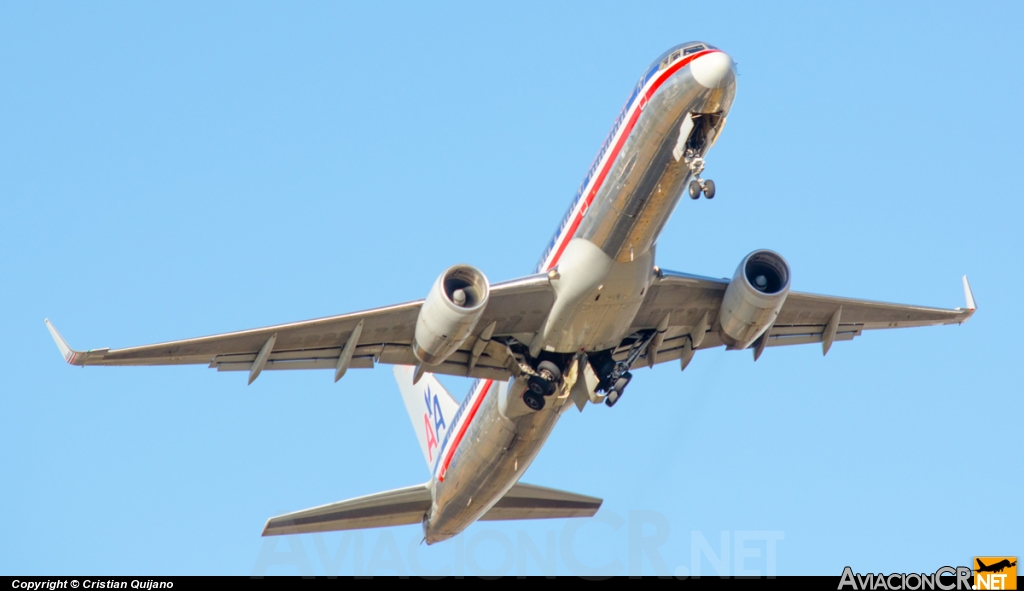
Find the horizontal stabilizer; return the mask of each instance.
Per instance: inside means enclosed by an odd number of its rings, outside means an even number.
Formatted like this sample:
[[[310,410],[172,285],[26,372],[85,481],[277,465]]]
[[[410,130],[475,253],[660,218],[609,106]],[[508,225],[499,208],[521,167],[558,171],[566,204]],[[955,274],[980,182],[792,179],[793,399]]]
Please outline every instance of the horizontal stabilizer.
[[[263,531],[263,536],[372,528],[421,523],[433,500],[427,483],[414,486],[374,494],[291,513],[269,519]]]
[[[592,517],[604,501],[601,499],[549,488],[521,483],[517,483],[489,510],[479,519],[483,521],[514,520],[555,518]]]

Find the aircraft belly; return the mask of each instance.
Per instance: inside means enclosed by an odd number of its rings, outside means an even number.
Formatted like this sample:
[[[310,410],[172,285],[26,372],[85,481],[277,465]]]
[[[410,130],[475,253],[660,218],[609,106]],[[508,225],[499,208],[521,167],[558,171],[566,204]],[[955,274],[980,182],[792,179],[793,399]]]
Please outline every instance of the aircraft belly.
[[[731,105],[732,95],[720,89],[708,89],[696,83],[687,70],[671,78],[651,99],[612,167],[606,183],[599,191],[575,235],[595,243],[609,256],[619,262],[629,261],[644,253],[653,245],[676,205],[690,178],[690,172],[686,162],[673,154],[682,133],[689,133],[684,123],[690,113],[707,113],[725,110]]]
[[[476,521],[504,496],[519,479],[535,458],[566,406],[566,400],[550,396],[545,408],[539,412],[511,413],[512,419],[502,415],[500,397],[507,397],[507,404],[525,407],[520,398],[526,386],[525,378],[519,378],[490,390],[455,454],[443,480],[434,484],[434,502],[424,526],[427,544],[434,543],[454,536]]]
[[[548,349],[562,352],[585,351],[598,351],[616,347],[628,333],[633,320],[641,305],[653,275],[655,249],[651,248],[632,261],[614,263],[598,285],[585,294],[574,307],[569,308],[560,331],[549,335],[546,345]]]
[[[680,151],[695,130],[692,115],[728,112],[734,95],[734,88],[711,89],[696,83],[688,68],[673,76],[644,104],[636,125],[626,138],[608,173],[557,263],[557,275],[551,282],[557,297],[543,326],[530,343],[529,355],[536,357],[543,351],[555,352],[596,351],[618,346],[626,336],[652,277],[654,245],[691,177],[689,165]],[[621,283],[612,279],[617,273],[626,279]]]
[[[592,198],[584,204],[579,225],[560,247],[551,265],[550,283],[556,297],[543,325],[529,344],[529,355],[537,358],[541,351],[568,353],[579,351],[602,351],[617,347],[628,334],[653,278],[655,243],[691,177],[689,166],[680,153],[695,128],[692,115],[729,112],[735,87],[709,88],[697,83],[688,67],[667,79],[641,107],[641,113]],[[509,491],[536,456],[570,399],[554,395],[547,397],[545,408],[535,412],[527,408],[520,397],[526,386],[524,376],[489,391],[457,449],[443,479],[434,483],[432,507],[423,525],[427,544],[453,537],[482,516]]]

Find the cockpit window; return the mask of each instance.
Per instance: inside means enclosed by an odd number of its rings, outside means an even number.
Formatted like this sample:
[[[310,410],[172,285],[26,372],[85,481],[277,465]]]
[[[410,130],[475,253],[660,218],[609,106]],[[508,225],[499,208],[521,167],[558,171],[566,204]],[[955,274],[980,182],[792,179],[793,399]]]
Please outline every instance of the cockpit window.
[[[715,47],[705,43],[699,42],[689,42],[678,45],[659,56],[659,60],[651,65],[655,72],[667,69],[683,57],[690,56],[702,51],[709,49],[716,49]]]
[[[672,52],[670,56],[664,59],[661,65],[661,70],[669,66],[679,59],[683,54],[682,50],[678,50],[673,52]]]

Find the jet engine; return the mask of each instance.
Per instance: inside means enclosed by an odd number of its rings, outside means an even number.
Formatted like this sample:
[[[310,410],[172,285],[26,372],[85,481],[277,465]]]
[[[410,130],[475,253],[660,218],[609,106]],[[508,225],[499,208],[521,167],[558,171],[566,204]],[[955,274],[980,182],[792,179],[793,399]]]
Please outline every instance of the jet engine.
[[[471,334],[483,313],[489,299],[489,284],[487,278],[477,269],[468,265],[456,265],[443,272],[435,282],[421,308],[416,324],[413,351],[417,359],[427,365],[438,365],[456,351]]]
[[[790,286],[790,271],[787,263],[779,254],[768,250],[759,250],[749,254],[742,260],[726,290],[718,316],[722,339],[730,348],[739,349],[747,348],[767,329],[773,324],[786,299]]]

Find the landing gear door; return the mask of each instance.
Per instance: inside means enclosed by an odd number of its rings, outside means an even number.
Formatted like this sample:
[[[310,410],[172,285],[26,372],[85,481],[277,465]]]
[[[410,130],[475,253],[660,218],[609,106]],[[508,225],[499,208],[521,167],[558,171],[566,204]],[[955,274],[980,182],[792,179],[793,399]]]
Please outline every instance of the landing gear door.
[[[672,153],[674,159],[677,163],[685,157],[686,146],[690,135],[693,130],[694,124],[693,118],[691,113],[687,113],[680,127],[678,139]]]
[[[710,130],[709,135],[710,144],[708,145],[707,150],[710,150],[715,144],[717,140],[725,126],[728,117],[721,117],[720,121],[715,127]]]

